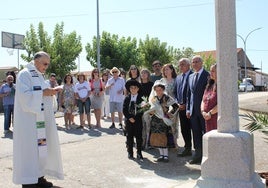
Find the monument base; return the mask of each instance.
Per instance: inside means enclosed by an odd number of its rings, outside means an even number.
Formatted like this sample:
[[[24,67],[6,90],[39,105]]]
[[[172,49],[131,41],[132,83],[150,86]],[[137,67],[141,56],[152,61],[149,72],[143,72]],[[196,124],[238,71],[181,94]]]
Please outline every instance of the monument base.
[[[266,188],[265,183],[263,179],[255,172],[254,149],[253,142],[253,135],[245,131],[241,131],[234,133],[220,133],[216,130],[214,130],[209,132],[203,136],[203,155],[201,167],[201,177],[197,181],[195,188]]]

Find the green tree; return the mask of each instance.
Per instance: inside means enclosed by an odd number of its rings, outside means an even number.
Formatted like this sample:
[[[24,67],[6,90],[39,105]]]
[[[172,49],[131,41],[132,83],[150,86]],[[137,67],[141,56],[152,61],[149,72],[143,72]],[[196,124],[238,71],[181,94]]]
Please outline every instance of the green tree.
[[[74,31],[69,34],[64,34],[64,26],[63,22],[60,24],[56,24],[55,29],[53,35],[53,43],[52,41],[52,37],[45,31],[44,26],[41,21],[38,26],[38,31],[36,32],[34,27],[31,23],[30,27],[30,31],[26,31],[26,35],[24,41],[24,46],[26,50],[27,55],[22,54],[21,56],[25,61],[30,62],[32,59],[34,54],[39,51],[45,51],[50,54],[51,58],[51,63],[47,71],[47,74],[54,72],[57,76],[58,79],[62,78],[66,74],[75,69],[76,69],[75,60],[79,55],[81,53],[82,49],[81,37],[77,35]]]
[[[192,58],[194,54],[194,50],[192,48],[188,47],[185,48],[184,46],[182,49],[178,48],[173,50],[172,53],[173,51],[173,65],[174,65],[176,70],[178,71],[176,72],[179,72],[178,65],[178,61],[182,58],[187,58],[191,59]]]
[[[194,50],[192,48],[188,47],[187,48],[183,47],[182,49],[178,48],[173,51],[174,61],[176,61],[176,62],[182,58],[187,58],[191,59],[192,58],[194,54]]]
[[[47,71],[50,72],[54,72],[59,78],[63,78],[65,74],[66,74],[75,69],[76,69],[76,65],[75,60],[79,55],[81,53],[82,49],[81,37],[77,35],[75,31],[74,31],[69,34],[64,34],[64,24],[62,23],[60,24],[56,24],[53,36],[54,39],[51,45],[50,55],[51,57],[51,63]]]
[[[125,70],[128,69],[131,64],[135,64],[139,66],[141,64],[139,54],[137,48],[137,42],[136,38],[132,38],[130,37],[124,38],[126,37],[119,38],[118,35],[112,35],[109,33],[104,31],[101,36],[100,39],[100,58],[101,68],[103,69],[108,68],[110,69],[115,66],[118,67],[125,69]],[[93,44],[88,43],[86,46],[87,55],[87,59],[93,67],[97,67],[97,45],[96,36],[94,36],[92,42]]]
[[[213,65],[215,62],[216,64],[216,59],[210,54],[209,56],[201,55],[201,56],[203,59],[203,65],[205,69],[209,71],[212,64]]]
[[[22,54],[21,57],[24,60],[28,62],[30,62],[32,59],[33,54],[40,50],[40,47],[37,34],[36,33],[34,26],[31,23],[30,27],[30,31],[26,31],[26,34],[23,42],[23,46],[24,46],[27,53],[27,55]]]
[[[172,63],[173,58],[172,53],[173,55],[173,48],[171,47],[167,47],[167,43],[165,42],[159,42],[161,41],[157,38],[152,38],[150,39],[149,35],[147,35],[145,40],[144,41],[140,40],[139,47],[139,51],[141,54],[142,59],[143,63],[143,67],[147,68],[150,70],[152,70],[152,62],[156,60],[160,60],[163,64],[170,63]]]

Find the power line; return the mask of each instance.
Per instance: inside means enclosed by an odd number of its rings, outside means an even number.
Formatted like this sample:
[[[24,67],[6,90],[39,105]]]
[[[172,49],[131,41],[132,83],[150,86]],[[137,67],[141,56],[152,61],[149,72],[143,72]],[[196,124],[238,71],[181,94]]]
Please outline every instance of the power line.
[[[174,9],[178,8],[193,7],[203,6],[212,4],[214,3],[201,3],[197,4],[185,5],[180,5],[174,6],[153,8],[142,9],[126,10],[110,11],[104,12],[101,14],[115,14],[122,13],[137,12],[141,12],[152,11],[161,10]]]
[[[196,4],[180,5],[164,7],[148,8],[142,9],[124,10],[112,11],[102,12],[99,14],[118,14],[123,13],[140,12],[155,11],[160,10],[164,10],[182,8],[191,7],[195,7],[209,5],[214,4],[211,2],[209,3],[200,3]],[[80,14],[62,15],[47,16],[37,17],[27,17],[9,18],[0,18],[0,21],[15,21],[22,20],[39,19],[49,19],[58,18],[75,17],[88,16],[89,14],[87,13],[83,13],[85,14]]]

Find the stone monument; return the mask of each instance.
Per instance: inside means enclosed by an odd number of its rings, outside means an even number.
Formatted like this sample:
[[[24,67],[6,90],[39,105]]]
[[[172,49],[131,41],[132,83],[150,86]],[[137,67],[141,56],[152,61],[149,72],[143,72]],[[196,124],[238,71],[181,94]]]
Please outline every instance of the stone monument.
[[[237,71],[236,38],[236,23],[235,0],[215,0],[216,24],[217,75],[218,115],[218,130],[211,131],[203,136],[203,157],[201,167],[201,176],[197,181],[195,188],[265,188],[265,183],[255,171],[255,167],[253,141],[253,135],[245,131],[239,131],[238,103],[237,78]]]

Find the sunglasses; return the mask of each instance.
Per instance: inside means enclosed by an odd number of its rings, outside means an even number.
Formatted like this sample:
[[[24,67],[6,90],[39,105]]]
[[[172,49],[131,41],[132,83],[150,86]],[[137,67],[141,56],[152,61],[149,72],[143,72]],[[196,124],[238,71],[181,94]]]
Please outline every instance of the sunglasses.
[[[119,72],[115,71],[111,73],[113,73],[114,74]]]
[[[137,70],[137,68],[130,68],[130,70]]]

